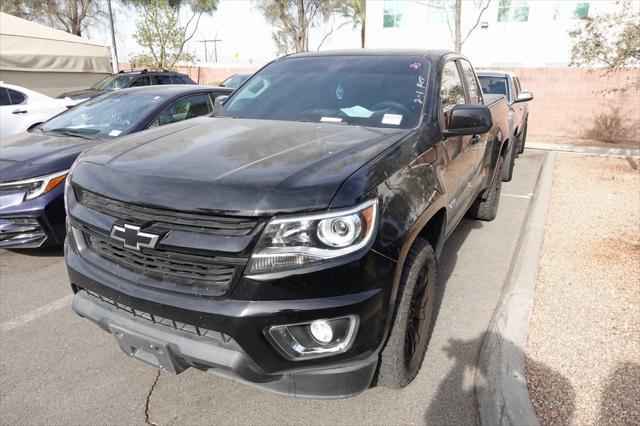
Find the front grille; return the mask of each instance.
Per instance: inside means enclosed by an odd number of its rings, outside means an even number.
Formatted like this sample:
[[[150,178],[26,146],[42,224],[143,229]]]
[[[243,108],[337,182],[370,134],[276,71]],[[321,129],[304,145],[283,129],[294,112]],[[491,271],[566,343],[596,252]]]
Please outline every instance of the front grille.
[[[80,188],[75,188],[78,199],[81,204],[92,209],[129,223],[147,226],[151,226],[155,229],[166,230],[181,230],[191,232],[204,233],[223,236],[245,236],[251,234],[258,224],[259,219],[252,218],[221,216],[212,216],[207,214],[189,213],[154,208],[128,203],[102,196]]]
[[[122,243],[91,231],[83,226],[85,240],[90,249],[99,256],[137,274],[153,279],[155,283],[154,287],[164,290],[198,296],[220,296],[229,289],[237,274],[241,272],[243,260],[234,263],[230,262],[226,264],[213,256],[203,256],[149,249],[144,249],[140,251],[125,248]]]

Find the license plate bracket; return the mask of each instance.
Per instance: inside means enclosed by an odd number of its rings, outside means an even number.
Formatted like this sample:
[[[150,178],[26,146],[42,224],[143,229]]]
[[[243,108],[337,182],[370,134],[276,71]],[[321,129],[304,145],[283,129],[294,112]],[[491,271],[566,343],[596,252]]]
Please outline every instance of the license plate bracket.
[[[176,357],[167,343],[151,337],[114,325],[110,325],[109,327],[122,351],[137,359],[169,373],[178,374],[188,368],[188,365]]]

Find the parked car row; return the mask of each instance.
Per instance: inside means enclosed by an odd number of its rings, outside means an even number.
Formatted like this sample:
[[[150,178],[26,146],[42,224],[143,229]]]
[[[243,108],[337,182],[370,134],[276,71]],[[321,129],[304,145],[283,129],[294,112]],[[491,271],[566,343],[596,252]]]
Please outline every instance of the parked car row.
[[[230,94],[232,90],[227,88],[186,85],[166,85],[160,90],[152,86],[113,91],[86,101],[43,123],[10,138],[0,140],[0,169],[2,177],[0,184],[0,248],[26,248],[63,243],[65,235],[65,215],[62,183],[76,157],[86,149],[134,133],[212,113],[214,100],[217,96]]]
[[[64,204],[67,212],[65,254],[74,299],[73,310],[113,335],[123,352],[167,372],[178,373],[192,366],[270,391],[291,396],[342,398],[362,392],[374,382],[397,390],[411,383],[421,368],[435,317],[436,268],[444,243],[464,216],[491,221],[497,214],[502,183],[514,173],[511,156],[525,144],[527,111],[518,108],[529,96],[518,89],[502,94],[492,84],[500,76],[478,77],[467,58],[454,52],[423,50],[360,50],[295,54],[271,62],[235,89],[188,86],[149,87],[111,92],[81,104],[28,132],[1,143],[0,232],[6,246],[16,242],[27,246],[63,241]]]

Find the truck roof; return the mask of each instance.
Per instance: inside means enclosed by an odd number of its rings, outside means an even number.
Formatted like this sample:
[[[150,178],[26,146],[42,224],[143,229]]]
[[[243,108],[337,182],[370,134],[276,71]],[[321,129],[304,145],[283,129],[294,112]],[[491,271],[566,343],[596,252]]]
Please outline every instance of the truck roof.
[[[512,77],[515,75],[514,73],[509,71],[495,70],[477,70],[476,73],[478,76],[497,77]]]
[[[312,57],[335,56],[417,56],[426,57],[430,59],[438,59],[443,56],[454,52],[449,50],[435,49],[346,49],[344,50],[330,50],[315,52],[311,52],[297,53],[285,56],[285,58]]]

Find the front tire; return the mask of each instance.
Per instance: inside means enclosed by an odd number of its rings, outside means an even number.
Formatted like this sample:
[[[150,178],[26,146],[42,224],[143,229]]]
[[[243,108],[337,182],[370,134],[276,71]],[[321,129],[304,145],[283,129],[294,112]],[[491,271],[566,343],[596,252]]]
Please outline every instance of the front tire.
[[[408,385],[417,375],[421,367],[431,335],[434,316],[436,273],[436,258],[433,249],[426,239],[418,238],[411,247],[406,259],[401,278],[395,306],[395,314],[388,340],[381,354],[380,365],[378,375],[378,384],[390,388],[399,389]]]

